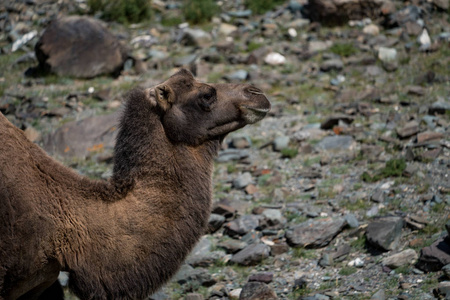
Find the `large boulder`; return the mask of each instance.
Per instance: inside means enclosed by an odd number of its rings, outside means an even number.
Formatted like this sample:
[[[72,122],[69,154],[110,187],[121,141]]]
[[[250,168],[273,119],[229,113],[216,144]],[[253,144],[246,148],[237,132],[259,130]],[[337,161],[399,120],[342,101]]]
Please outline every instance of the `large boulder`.
[[[383,14],[391,13],[394,9],[394,6],[390,0],[309,0],[307,5],[305,5],[304,12],[311,20],[332,25],[341,24],[350,20],[359,20],[365,18],[369,18],[374,19]]]
[[[40,72],[46,73],[51,72],[61,76],[66,76],[82,78],[91,78],[103,74],[109,74],[118,75],[127,57],[125,49],[120,42],[106,27],[101,21],[89,17],[81,16],[69,16],[52,21],[46,28],[35,47],[36,56],[39,62],[39,66],[29,71],[28,74],[33,75]]]

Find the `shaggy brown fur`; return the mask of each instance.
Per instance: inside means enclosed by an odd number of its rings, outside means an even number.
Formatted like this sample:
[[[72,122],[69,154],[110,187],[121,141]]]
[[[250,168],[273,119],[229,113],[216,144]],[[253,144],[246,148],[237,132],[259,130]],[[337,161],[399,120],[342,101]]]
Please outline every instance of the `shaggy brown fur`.
[[[38,147],[27,140],[22,132],[0,115],[0,299],[35,299],[56,281],[60,269],[70,272],[70,288],[80,299],[143,299],[156,290],[172,276],[203,233],[209,216],[211,200],[211,179],[214,156],[217,152],[221,141],[227,133],[259,120],[270,110],[270,104],[262,92],[249,85],[209,84],[197,82],[187,70],[181,70],[163,83],[153,88],[133,91],[127,100],[117,139],[113,177],[108,181],[93,181],[81,176],[52,159]]]

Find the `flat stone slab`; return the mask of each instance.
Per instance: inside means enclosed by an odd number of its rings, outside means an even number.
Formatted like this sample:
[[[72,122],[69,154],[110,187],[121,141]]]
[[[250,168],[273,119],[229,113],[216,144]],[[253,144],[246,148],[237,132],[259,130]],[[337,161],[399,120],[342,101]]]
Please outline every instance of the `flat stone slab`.
[[[347,223],[344,218],[338,218],[336,219],[328,218],[326,219],[312,220],[304,222],[298,225],[292,227],[287,230],[286,235],[287,240],[288,244],[294,247],[319,248],[323,247],[329,244],[334,237],[339,234]]]
[[[341,136],[328,136],[321,140],[316,146],[317,150],[322,151],[332,151],[330,152],[339,151],[345,151],[354,150],[356,146],[356,143],[352,136],[347,135],[343,135]]]
[[[248,246],[234,255],[231,259],[231,262],[241,265],[247,266],[251,265],[255,265],[261,262],[265,258],[269,257],[270,251],[270,247],[265,244],[261,243],[255,243]]]
[[[418,256],[416,252],[412,249],[407,249],[403,251],[392,255],[387,257],[382,260],[382,264],[389,267],[390,268],[394,269],[403,266],[403,265],[412,264],[417,260]]]

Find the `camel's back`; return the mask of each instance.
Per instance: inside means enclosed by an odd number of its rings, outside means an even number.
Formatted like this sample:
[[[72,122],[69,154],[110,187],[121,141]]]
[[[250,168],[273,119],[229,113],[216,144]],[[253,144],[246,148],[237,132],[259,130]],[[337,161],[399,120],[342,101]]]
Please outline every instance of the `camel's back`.
[[[0,113],[0,237],[9,232],[17,236],[24,232],[18,232],[13,228],[25,228],[31,233],[43,224],[55,222],[48,217],[53,213],[61,210],[60,200],[67,192],[65,182],[71,182],[72,188],[79,181],[75,173],[52,159],[40,148],[26,138],[22,131],[13,125]],[[37,228],[33,227],[36,223]]]

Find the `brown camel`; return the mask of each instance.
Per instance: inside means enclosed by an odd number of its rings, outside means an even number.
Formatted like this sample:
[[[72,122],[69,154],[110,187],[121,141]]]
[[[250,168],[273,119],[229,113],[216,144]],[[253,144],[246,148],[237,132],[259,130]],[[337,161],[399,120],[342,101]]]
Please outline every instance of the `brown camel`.
[[[0,114],[0,299],[37,299],[44,290],[54,285],[61,269],[70,273],[69,287],[80,299],[142,299],[154,292],[172,276],[204,232],[210,212],[213,160],[226,134],[262,119],[270,109],[270,103],[261,91],[252,86],[243,84],[209,84],[197,82],[189,71],[181,70],[166,81],[152,88],[132,91],[126,102],[115,147],[113,175],[109,181],[96,181],[83,177],[49,157],[42,149],[27,140],[23,133]]]

